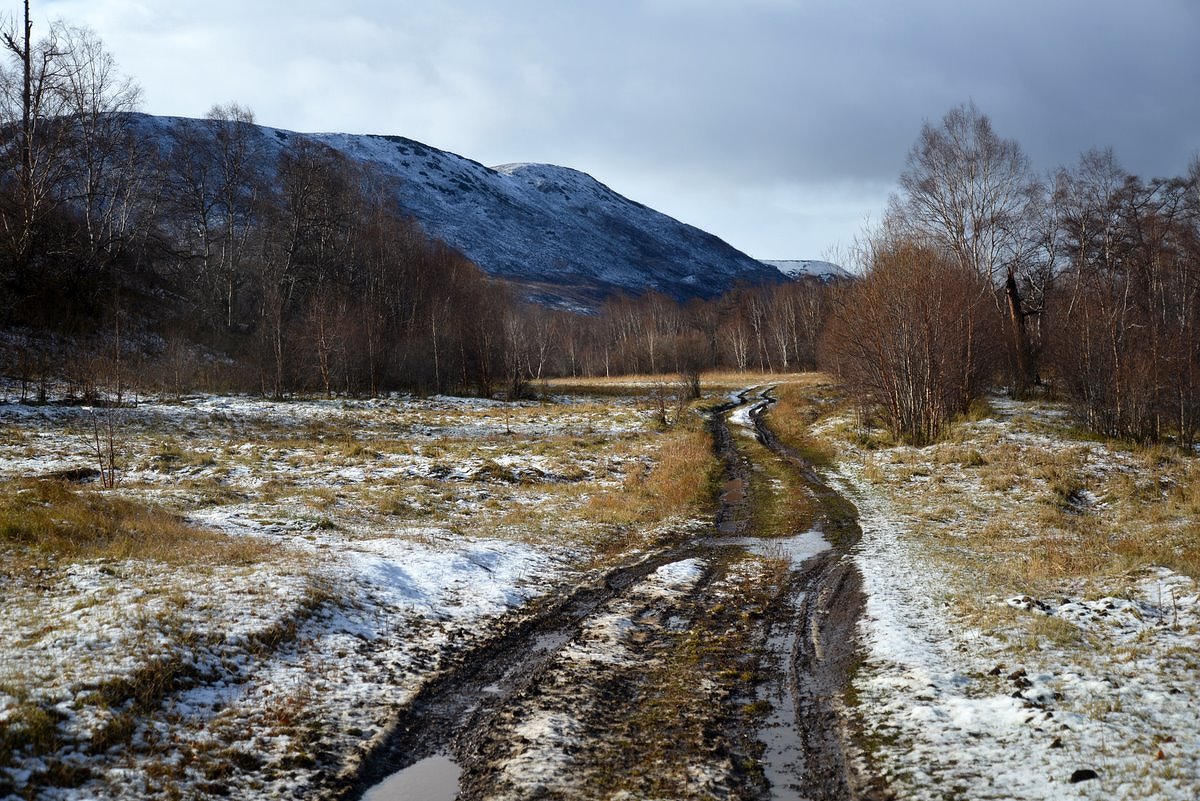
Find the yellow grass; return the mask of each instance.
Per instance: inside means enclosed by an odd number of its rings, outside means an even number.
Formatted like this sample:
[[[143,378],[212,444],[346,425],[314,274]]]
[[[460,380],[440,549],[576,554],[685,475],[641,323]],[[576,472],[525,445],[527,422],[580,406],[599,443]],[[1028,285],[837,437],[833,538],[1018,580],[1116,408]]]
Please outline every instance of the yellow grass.
[[[263,544],[251,539],[235,539],[191,526],[163,510],[91,489],[77,489],[60,482],[44,480],[27,480],[8,483],[0,492],[0,545],[17,547],[33,553],[63,559],[150,559],[173,563],[246,563],[263,558],[266,549]]]
[[[773,393],[778,400],[770,413],[770,426],[781,441],[799,452],[812,463],[818,465],[829,465],[836,457],[836,451],[831,445],[812,436],[810,430],[813,423],[836,406],[833,397],[835,386],[833,378],[823,373],[805,373],[790,378],[776,387]]]
[[[1081,438],[1055,418],[1019,407],[1006,429],[960,421],[947,441],[921,448],[876,445],[868,451],[846,426],[824,426],[822,438],[812,438],[808,425],[829,413],[846,416],[845,407],[831,401],[831,388],[814,382],[780,386],[771,423],[785,441],[848,460],[910,520],[910,529],[938,561],[956,566],[966,581],[999,592],[1050,592],[1068,582],[1104,582],[1159,565],[1200,579],[1200,460],[1176,451],[1151,448],[1122,448]],[[981,405],[977,418],[990,413]]]
[[[711,371],[700,374],[701,391],[716,387],[723,388],[735,388],[786,383],[796,383],[803,384],[811,382],[826,383],[829,379],[822,373],[777,373],[754,371]],[[606,377],[566,377],[550,379],[544,382],[547,387],[554,388],[572,387],[587,388],[620,387],[646,387],[662,384],[678,384],[682,380],[679,373],[663,373],[659,374],[637,374]]]
[[[629,473],[620,492],[603,492],[593,495],[588,504],[587,515],[598,522],[617,524],[644,524],[655,523],[672,516],[689,516],[706,512],[711,506],[715,481],[720,469],[708,434],[697,422],[689,421],[662,434],[652,469],[635,470]]]

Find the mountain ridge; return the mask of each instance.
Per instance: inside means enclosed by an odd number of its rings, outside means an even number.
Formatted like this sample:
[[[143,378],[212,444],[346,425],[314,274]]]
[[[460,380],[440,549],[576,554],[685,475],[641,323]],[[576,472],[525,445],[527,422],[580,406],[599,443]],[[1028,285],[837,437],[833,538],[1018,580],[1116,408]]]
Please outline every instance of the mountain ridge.
[[[276,157],[300,138],[323,144],[353,161],[368,164],[392,182],[398,206],[419,223],[426,233],[463,253],[490,276],[511,282],[529,298],[548,305],[590,311],[612,295],[657,291],[677,299],[717,296],[739,282],[760,283],[784,280],[777,270],[751,257],[713,235],[620,194],[592,176],[574,168],[538,163],[516,163],[487,167],[478,161],[397,135],[298,132],[255,124],[264,158]],[[183,126],[217,125],[221,123],[187,118],[137,115],[138,124],[166,138]]]

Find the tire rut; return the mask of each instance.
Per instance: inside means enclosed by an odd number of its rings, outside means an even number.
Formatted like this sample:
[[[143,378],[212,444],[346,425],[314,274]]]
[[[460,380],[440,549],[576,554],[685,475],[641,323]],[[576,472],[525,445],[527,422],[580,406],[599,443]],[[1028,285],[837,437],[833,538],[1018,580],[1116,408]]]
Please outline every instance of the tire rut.
[[[362,759],[336,777],[318,797],[332,801],[351,801],[392,774],[435,754],[455,754],[463,764],[474,761],[461,745],[496,716],[505,701],[525,689],[557,652],[577,635],[590,614],[663,565],[683,559],[696,548],[687,544],[656,551],[633,564],[617,567],[572,589],[533,613],[496,622],[497,632],[478,646],[459,653],[406,704],[386,731],[369,744]]]
[[[787,679],[794,698],[797,728],[807,755],[804,797],[818,801],[841,799],[875,799],[887,797],[886,791],[863,775],[861,757],[841,706],[840,697],[858,662],[857,624],[866,604],[861,574],[847,555],[861,539],[857,510],[851,502],[827,485],[807,459],[779,439],[764,418],[777,400],[770,395],[773,386],[758,393],[762,403],[749,413],[758,442],[796,468],[817,505],[816,526],[834,546],[830,550],[816,556],[796,576],[793,591],[799,599],[794,625],[799,626]]]
[[[462,770],[458,798],[577,797],[580,788],[547,786],[518,791],[505,784],[504,766],[512,763],[511,752],[532,715],[570,710],[578,716],[579,744],[564,749],[565,760],[620,761],[622,754],[605,744],[607,734],[624,731],[636,738],[648,692],[645,674],[660,675],[683,638],[677,621],[708,632],[752,625],[759,655],[771,631],[790,632],[793,643],[781,681],[791,699],[795,731],[803,749],[803,778],[793,786],[769,788],[763,774],[744,767],[754,763],[756,724],[740,711],[756,690],[752,682],[729,686],[708,699],[707,717],[689,722],[713,774],[694,786],[695,793],[750,799],[782,798],[837,799],[856,797],[837,699],[854,662],[854,629],[863,604],[858,572],[841,556],[858,539],[854,508],[823,482],[804,458],[779,442],[762,417],[773,401],[766,390],[758,393],[750,416],[759,442],[797,468],[820,508],[818,527],[839,545],[793,569],[783,588],[752,623],[724,608],[732,573],[726,556],[738,549],[720,542],[752,535],[751,463],[739,449],[725,419],[731,411],[752,402],[749,389],[730,402],[710,409],[709,428],[724,471],[714,535],[697,538],[681,532],[680,541],[560,593],[548,593],[536,608],[502,619],[482,644],[460,653],[407,703],[384,733],[365,745],[361,757],[331,780],[317,797],[331,801],[353,800],[392,774],[432,755],[452,756]],[[641,637],[633,651],[642,662],[628,671],[620,666],[580,672],[577,652],[592,634],[584,633],[616,608],[633,621],[623,637]],[[661,568],[690,560],[705,565],[695,583],[678,597],[658,601],[644,590]],[[632,786],[667,797],[655,784],[643,782]],[[636,772],[645,766],[610,764],[606,768]],[[721,659],[741,659],[730,652]]]

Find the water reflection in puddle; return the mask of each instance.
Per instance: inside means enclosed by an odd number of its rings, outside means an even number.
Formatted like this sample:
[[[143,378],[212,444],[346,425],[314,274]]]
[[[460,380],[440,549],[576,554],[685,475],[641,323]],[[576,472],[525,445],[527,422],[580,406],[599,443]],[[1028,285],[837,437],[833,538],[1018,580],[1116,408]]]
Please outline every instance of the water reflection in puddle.
[[[798,728],[795,700],[790,688],[791,661],[799,631],[795,627],[785,626],[773,633],[768,640],[768,647],[777,661],[778,679],[760,686],[757,697],[771,704],[771,712],[759,730],[759,737],[765,746],[762,761],[762,768],[770,786],[770,801],[808,801],[808,796],[803,794],[799,785],[807,772],[804,747]],[[798,614],[803,594],[790,598],[788,611],[794,616]]]
[[[713,547],[739,546],[756,555],[771,557],[786,557],[792,564],[793,568],[797,568],[806,560],[829,549],[830,545],[819,530],[811,530],[789,537],[760,538],[756,537],[734,537],[705,539],[704,544]]]
[[[363,796],[363,801],[453,801],[457,796],[461,768],[447,756],[436,755],[419,761],[387,778],[367,791]]]

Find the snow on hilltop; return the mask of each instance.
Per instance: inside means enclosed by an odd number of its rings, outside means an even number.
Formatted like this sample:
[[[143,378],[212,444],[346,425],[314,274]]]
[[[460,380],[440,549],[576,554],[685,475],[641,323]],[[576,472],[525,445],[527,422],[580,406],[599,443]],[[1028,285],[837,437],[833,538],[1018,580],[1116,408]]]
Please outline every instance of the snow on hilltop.
[[[737,282],[778,281],[778,273],[714,236],[622,196],[583,172],[547,164],[512,164],[490,168],[469,159],[403,137],[336,133],[306,134],[258,126],[265,158],[272,158],[304,138],[324,143],[353,160],[369,164],[395,183],[398,203],[432,236],[461,251],[490,275],[511,281],[536,300],[559,306],[588,309],[616,292],[639,293],[653,289],[678,298],[718,295]],[[165,142],[178,127],[206,125],[203,121],[139,115],[139,123]]]
[[[850,273],[842,267],[827,261],[815,260],[762,260],[763,264],[776,269],[789,278],[796,280],[805,277],[813,277],[827,283],[832,280],[847,279],[851,277]]]

